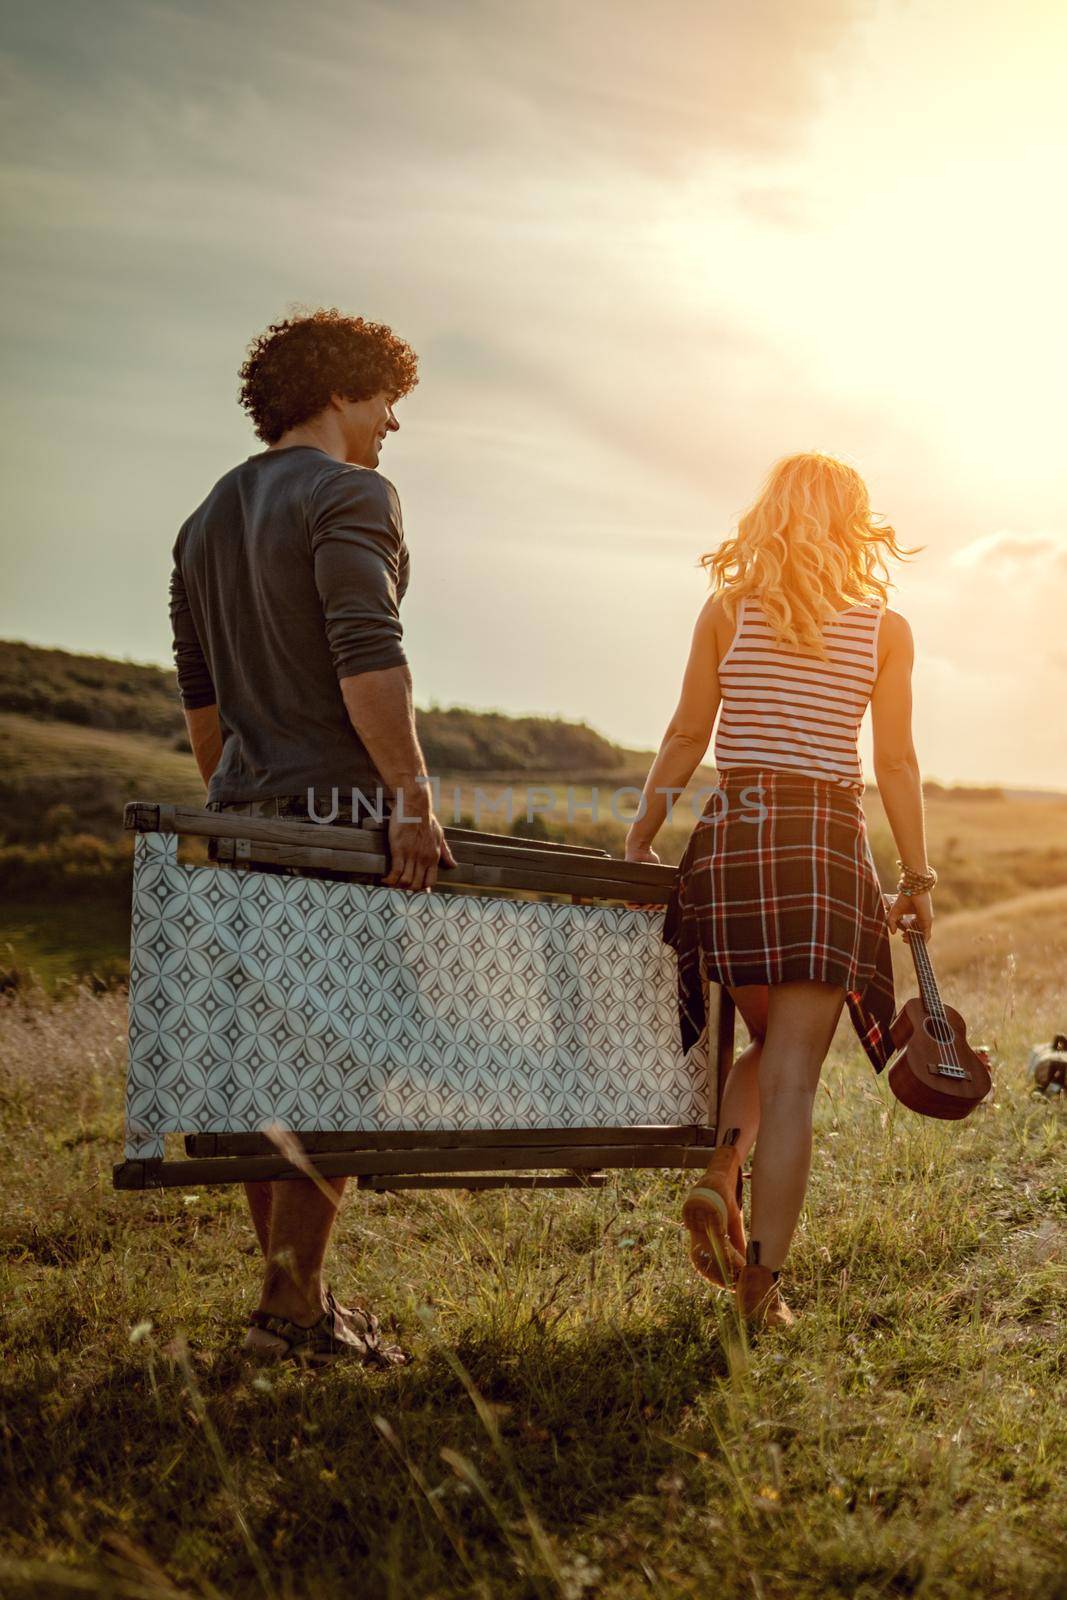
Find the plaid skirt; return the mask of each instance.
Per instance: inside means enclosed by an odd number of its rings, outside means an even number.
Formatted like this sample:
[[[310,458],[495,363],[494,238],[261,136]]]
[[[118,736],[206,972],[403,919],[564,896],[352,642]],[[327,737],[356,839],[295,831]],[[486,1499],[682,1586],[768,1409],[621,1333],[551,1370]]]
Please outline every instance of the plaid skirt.
[[[876,1072],[882,1071],[892,1052],[890,1029],[896,1007],[888,922],[867,835],[866,821],[858,792],[782,770],[736,768],[723,773],[684,851],[664,922],[664,939],[677,953],[679,1014],[683,1051],[695,1044],[706,1024],[704,978],[723,985],[765,985],[797,980],[817,980],[842,986],[855,1030]]]

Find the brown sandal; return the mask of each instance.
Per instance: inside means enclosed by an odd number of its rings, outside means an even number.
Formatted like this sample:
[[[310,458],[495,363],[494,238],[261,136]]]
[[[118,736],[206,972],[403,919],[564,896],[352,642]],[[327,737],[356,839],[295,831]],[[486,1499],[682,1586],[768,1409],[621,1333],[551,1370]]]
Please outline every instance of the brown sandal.
[[[739,1130],[729,1130],[724,1141],[714,1152],[698,1184],[688,1192],[682,1210],[682,1221],[690,1236],[690,1259],[697,1271],[717,1288],[731,1288],[745,1262],[746,1241],[741,1206],[742,1183],[741,1164],[736,1145]]]
[[[779,1272],[759,1264],[759,1242],[750,1240],[747,1251],[747,1259],[739,1274],[736,1285],[736,1298],[738,1311],[750,1328],[791,1328],[795,1322],[795,1316],[783,1298],[779,1286]]]
[[[328,1365],[339,1359],[354,1359],[367,1367],[388,1368],[405,1364],[411,1358],[400,1346],[381,1343],[379,1319],[366,1308],[342,1309],[330,1290],[326,1298],[326,1308],[319,1320],[306,1328],[291,1320],[258,1310],[253,1312],[241,1348],[242,1353],[261,1360],[271,1361],[291,1358],[311,1367]]]

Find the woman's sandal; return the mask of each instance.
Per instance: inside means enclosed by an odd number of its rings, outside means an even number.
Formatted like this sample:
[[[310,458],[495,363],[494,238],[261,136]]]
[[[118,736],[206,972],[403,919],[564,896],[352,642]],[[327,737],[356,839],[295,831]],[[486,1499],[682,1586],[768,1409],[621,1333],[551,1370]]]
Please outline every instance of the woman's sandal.
[[[389,1368],[405,1364],[411,1358],[399,1346],[381,1343],[379,1319],[366,1308],[341,1309],[331,1291],[326,1295],[326,1307],[320,1319],[308,1327],[267,1312],[253,1311],[241,1348],[241,1353],[260,1360],[271,1361],[291,1358],[311,1367],[328,1365],[339,1359],[354,1359],[368,1367]]]
[[[738,1311],[750,1329],[771,1328],[790,1329],[795,1324],[795,1316],[783,1298],[779,1286],[779,1272],[759,1264],[760,1247],[758,1241],[750,1241],[747,1250],[747,1259],[739,1274],[736,1286],[736,1296]]]
[[[723,1144],[716,1149],[698,1184],[688,1192],[682,1210],[682,1220],[690,1235],[690,1258],[694,1267],[707,1281],[719,1288],[732,1287],[744,1263],[745,1240],[744,1225],[740,1205],[742,1183],[740,1158],[736,1146],[737,1130],[730,1130]]]

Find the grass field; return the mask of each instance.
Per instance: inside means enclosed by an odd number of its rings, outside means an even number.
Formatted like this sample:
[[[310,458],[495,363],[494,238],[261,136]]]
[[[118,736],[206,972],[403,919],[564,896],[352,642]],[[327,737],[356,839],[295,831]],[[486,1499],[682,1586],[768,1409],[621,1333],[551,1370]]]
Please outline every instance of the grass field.
[[[933,955],[947,995],[998,1059],[995,1098],[963,1126],[929,1125],[898,1107],[843,1028],[823,1078],[810,1200],[790,1258],[788,1296],[801,1316],[791,1337],[746,1344],[723,1305],[689,1272],[676,1219],[682,1180],[673,1174],[620,1174],[596,1193],[351,1196],[338,1230],[332,1272],[340,1293],[369,1299],[417,1358],[404,1372],[249,1373],[234,1352],[256,1285],[255,1241],[235,1192],[115,1195],[109,1171],[121,1148],[124,997],[68,987],[72,974],[120,972],[128,941],[126,907],[102,896],[9,898],[0,915],[0,967],[32,968],[59,999],[23,983],[0,1008],[0,1127],[12,1170],[0,1198],[3,1495],[0,1499],[0,1595],[393,1600],[676,1597],[770,1600],[895,1596],[1067,1600],[1062,1500],[1067,1441],[1065,1105],[1030,1095],[1022,1072],[1029,1044],[1067,1028],[1067,798],[948,794],[928,797],[930,852],[942,873]],[[201,800],[193,760],[164,735],[33,719],[0,713],[0,821],[29,838],[51,804],[70,801],[80,825],[111,834],[127,797]],[[894,853],[875,792],[867,795],[872,842],[887,881]],[[622,826],[585,815],[572,832],[618,850]],[[693,821],[684,801],[662,840],[664,859],[676,860]],[[478,825],[503,830],[508,819],[490,800]],[[468,818],[477,800],[469,775],[455,779]],[[643,776],[619,770],[603,781],[602,793]],[[915,988],[903,947],[897,947],[902,985]],[[479,785],[498,799],[508,776]],[[560,821],[567,784],[552,786]]]
[[[158,791],[181,803],[196,804],[202,800],[203,788],[190,752],[174,749],[169,741],[141,732],[76,726],[62,721],[42,722],[18,714],[0,712],[0,764],[7,778],[25,779],[31,775],[48,779],[57,787],[56,799],[62,799],[61,787],[70,781],[85,778],[97,783],[115,781],[126,797],[137,798],[147,791]],[[121,829],[121,812],[113,818],[113,826]]]
[[[128,973],[129,933],[129,912],[127,906],[84,898],[75,905],[57,906],[54,898],[21,898],[5,905],[0,920],[0,969],[30,971],[49,991],[55,992],[75,980],[92,979],[108,981]]]
[[[0,1591],[7,1595],[366,1597],[370,1600],[681,1597],[769,1600],[910,1596],[1058,1600],[1067,1594],[1062,1511],[1067,1421],[1065,1106],[1030,1094],[1022,1070],[1028,1045],[1063,1026],[1067,891],[1049,891],[943,920],[937,933],[952,999],[998,1054],[995,1098],[963,1125],[931,1125],[899,1108],[842,1031],[823,1079],[810,1198],[788,1266],[789,1297],[800,1315],[792,1335],[743,1343],[724,1305],[687,1268],[677,1223],[679,1177],[626,1173],[592,1194],[352,1196],[340,1221],[332,1274],[339,1292],[368,1297],[417,1357],[403,1372],[248,1373],[233,1354],[257,1276],[253,1238],[236,1195],[224,1190],[117,1196],[108,1185],[119,1145],[125,1010],[120,995],[20,998],[0,1009],[0,1125],[11,1168],[0,1201],[4,1495],[0,1512]]]

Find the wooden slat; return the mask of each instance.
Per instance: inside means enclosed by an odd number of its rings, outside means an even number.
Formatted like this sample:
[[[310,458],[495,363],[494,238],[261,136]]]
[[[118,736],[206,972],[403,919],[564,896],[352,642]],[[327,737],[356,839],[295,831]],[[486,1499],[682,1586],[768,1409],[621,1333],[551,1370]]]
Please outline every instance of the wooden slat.
[[[579,895],[590,898],[630,899],[637,903],[662,903],[670,893],[676,875],[673,868],[568,850],[565,846],[551,853],[519,843],[482,843],[457,838],[453,851],[459,865],[439,870],[440,883]],[[132,802],[126,807],[125,826],[142,831],[159,831],[218,839],[247,840],[252,844],[251,859],[267,864],[312,867],[377,875],[387,871],[383,829],[343,827],[284,819],[264,819],[149,802]]]
[[[684,1145],[679,1143],[598,1145],[493,1146],[440,1149],[320,1152],[312,1158],[314,1166],[326,1175],[345,1173],[413,1173],[599,1167],[626,1166],[684,1166],[692,1164],[688,1156],[701,1153],[706,1161],[715,1145],[711,1135],[701,1144]],[[178,1163],[203,1168],[206,1173],[236,1162],[251,1171],[252,1176],[272,1177],[293,1172],[290,1164],[278,1155],[229,1158],[221,1155],[206,1162]]]
[[[715,1146],[709,1129],[708,1143],[702,1146],[656,1145],[507,1147],[494,1149],[427,1151],[353,1151],[316,1154],[313,1166],[322,1176],[363,1175],[391,1175],[555,1169],[571,1172],[585,1168],[703,1167]],[[279,1156],[250,1156],[158,1162],[128,1161],[114,1168],[114,1186],[118,1189],[237,1182],[276,1181],[302,1177],[301,1172]]]
[[[645,863],[633,863],[604,853],[592,855],[561,848],[547,856],[545,852],[530,851],[521,845],[466,843],[457,840],[453,846],[453,854],[460,865],[475,864],[510,866],[533,866],[539,871],[551,866],[552,870],[566,871],[577,879],[605,877],[631,879],[636,882],[654,881],[656,876],[666,874],[665,882],[673,884],[674,870]],[[454,869],[442,868],[442,877],[446,878]],[[451,844],[449,832],[445,830]]]
[[[125,826],[140,831],[158,831],[218,838],[242,838],[352,852],[384,854],[387,831],[385,826],[366,821],[358,826],[302,821],[292,818],[249,817],[236,812],[216,812],[164,803],[132,802],[125,807]],[[509,859],[542,858],[547,854],[588,860],[592,852],[559,843],[547,851],[541,841],[524,841],[505,836],[480,835],[471,830],[446,830],[446,837],[455,836],[462,853],[470,859]],[[593,854],[607,858],[606,851]]]
[[[588,863],[602,868],[597,876],[587,873],[576,875],[570,867],[547,857],[542,862],[497,864],[461,861],[453,868],[440,868],[438,878],[439,886],[476,887],[489,891],[530,892],[554,894],[583,899],[611,900],[643,905],[661,905],[667,900],[673,881],[673,872],[666,883],[632,876],[630,869],[641,865],[614,860]],[[322,869],[344,875],[355,874],[374,881],[383,877],[389,868],[384,855],[350,851],[344,852],[254,840],[234,859],[253,868],[259,865]],[[642,871],[656,872],[650,867]]]
[[[713,1131],[698,1124],[604,1128],[471,1130],[412,1130],[351,1132],[297,1132],[293,1134],[307,1154],[350,1151],[422,1151],[469,1150],[515,1146],[524,1148],[612,1145],[694,1146],[714,1143]],[[184,1137],[187,1156],[205,1158],[270,1155],[277,1154],[277,1147],[261,1133],[193,1133]]]
[[[457,850],[455,867],[441,866],[438,871],[439,885],[535,888],[587,898],[621,898],[643,903],[664,903],[674,884],[674,869],[659,869],[608,857],[562,857],[505,852],[467,853]],[[269,841],[247,840],[248,847],[237,855],[233,848],[245,840],[216,841],[216,859],[239,859],[250,865],[263,864],[325,869],[381,877],[388,871],[388,857],[380,851],[344,851]]]
[[[358,827],[309,821],[304,823],[295,818],[242,817],[240,813],[221,813],[160,802],[132,801],[125,806],[124,827],[138,831],[193,832],[198,821],[252,824],[258,836],[263,837],[290,837],[295,829],[307,830],[309,837],[324,839],[325,843],[342,848],[356,836],[367,835],[360,848],[379,842],[387,832],[386,825],[367,820]],[[445,829],[446,838],[459,842],[464,848],[484,847],[523,853],[559,853],[584,857],[608,858],[611,853],[602,848],[565,841],[536,839],[451,826]],[[239,825],[234,831],[228,828],[213,830],[216,837],[241,834]]]
[[[445,828],[446,837],[451,841],[466,841],[472,844],[484,843],[514,847],[519,846],[525,850],[544,851],[563,851],[583,856],[608,857],[611,853],[603,848],[576,844],[569,841],[533,839],[521,835],[503,834],[468,829],[450,825]]]
[[[388,871],[388,859],[381,850],[338,850],[307,845],[240,838],[213,839],[209,841],[209,855],[211,859],[227,865],[258,866],[291,866],[300,869],[324,869],[342,875],[362,876],[377,881]]]
[[[356,1179],[359,1190],[387,1193],[391,1191],[450,1189],[480,1191],[502,1188],[526,1189],[601,1188],[607,1181],[602,1174],[588,1173],[579,1175],[533,1174],[420,1175],[386,1177],[376,1176],[361,1176]]]

